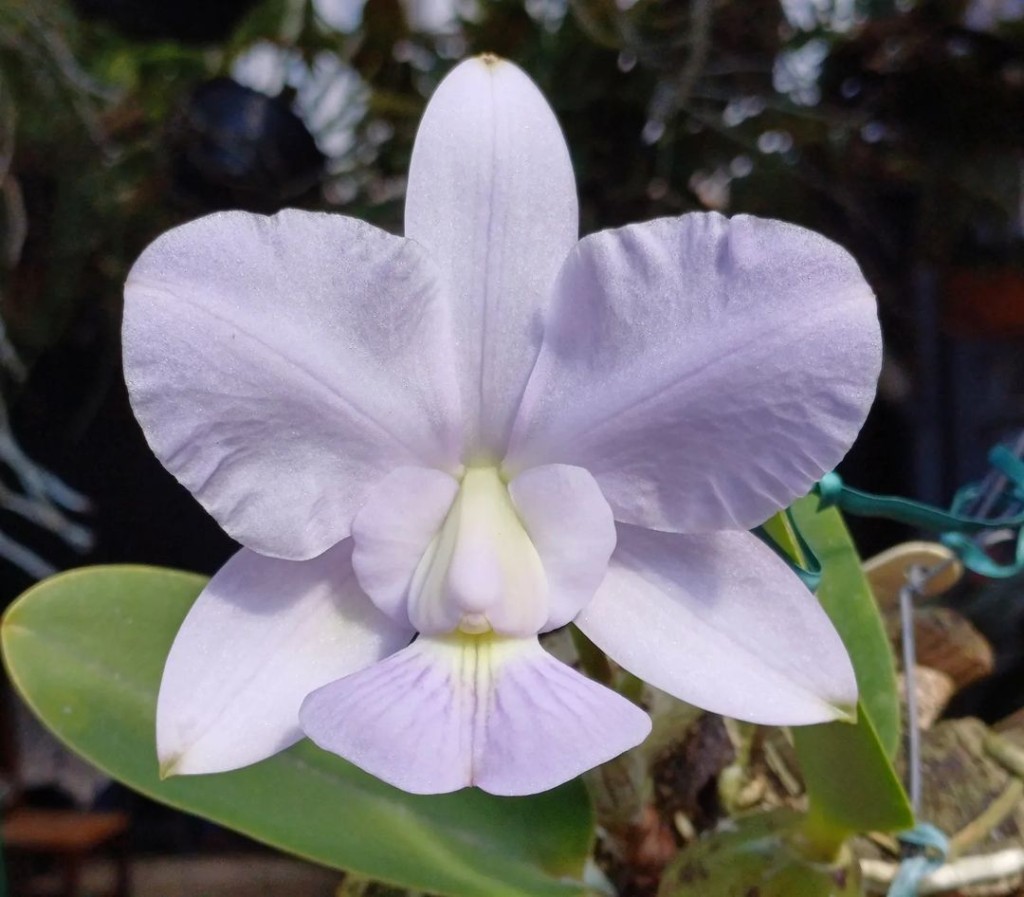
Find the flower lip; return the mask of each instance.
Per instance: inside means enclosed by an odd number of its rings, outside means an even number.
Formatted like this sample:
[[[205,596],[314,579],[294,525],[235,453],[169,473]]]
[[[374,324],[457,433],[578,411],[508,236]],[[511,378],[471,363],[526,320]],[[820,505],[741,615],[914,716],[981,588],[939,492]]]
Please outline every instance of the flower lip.
[[[383,662],[312,692],[303,703],[299,715],[305,733],[318,745],[346,757],[378,777],[414,793],[447,792],[474,785],[495,794],[518,795],[547,790],[643,741],[652,725],[643,709],[556,660],[535,639],[505,638],[492,634],[471,636],[459,633],[448,636],[423,636]]]

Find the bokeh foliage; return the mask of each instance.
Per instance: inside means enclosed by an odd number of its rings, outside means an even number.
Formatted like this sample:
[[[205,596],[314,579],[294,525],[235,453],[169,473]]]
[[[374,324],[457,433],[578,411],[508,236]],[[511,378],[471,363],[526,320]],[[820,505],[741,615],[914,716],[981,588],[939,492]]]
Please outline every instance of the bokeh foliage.
[[[268,185],[262,208],[291,204],[334,208],[398,231],[401,226],[402,177],[425,98],[456,57],[488,50],[522,64],[550,98],[567,134],[580,186],[583,231],[707,207],[780,216],[818,228],[851,247],[888,303],[899,302],[899,269],[916,256],[951,251],[1014,255],[1013,216],[1019,213],[1019,172],[1024,84],[1020,20],[998,21],[982,32],[965,2],[892,3],[875,0],[821,3],[769,0],[571,0],[482,0],[452,5],[465,16],[442,33],[415,32],[399,0],[370,0],[358,27],[347,33],[328,26],[312,0],[268,0],[244,5],[232,29],[217,21],[184,30],[185,41],[155,29],[99,13],[134,5],[96,0],[7,0],[0,10],[0,94],[4,99],[4,142],[15,146],[9,174],[21,184],[28,234],[0,308],[16,343],[30,358],[58,342],[84,303],[109,305],[110,327],[116,324],[120,281],[139,249],[157,232],[224,202],[211,178],[206,190],[183,190],[177,170],[196,119],[188,107],[195,90],[210,79],[227,76],[254,45],[270,46],[312,66],[318,55],[328,54],[360,78],[366,95],[333,113],[351,117],[352,145],[331,161],[321,187],[292,195]],[[224,167],[252,165],[252,137],[236,119],[220,123]],[[178,5],[201,23],[212,17],[210,5]],[[280,99],[286,106],[295,93],[293,84]]]

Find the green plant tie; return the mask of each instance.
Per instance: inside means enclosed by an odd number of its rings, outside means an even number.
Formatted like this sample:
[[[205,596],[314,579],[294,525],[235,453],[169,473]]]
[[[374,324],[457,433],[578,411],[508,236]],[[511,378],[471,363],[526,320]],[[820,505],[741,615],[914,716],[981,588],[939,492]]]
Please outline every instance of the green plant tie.
[[[1002,469],[1011,488],[1004,504],[1013,503],[1013,511],[993,517],[974,516],[963,512],[979,497],[979,487],[973,483],[957,492],[950,511],[901,497],[873,495],[847,486],[835,472],[827,473],[812,490],[820,497],[820,508],[837,507],[843,511],[858,516],[881,517],[933,532],[971,534],[1002,528],[1019,529],[1024,523],[1024,497],[1024,465],[1000,445],[989,455],[993,465]]]
[[[786,550],[776,542],[763,526],[756,527],[752,532],[757,536],[777,554],[792,570],[810,591],[816,592],[822,579],[822,564],[811,547],[806,540],[790,509],[783,511],[799,550],[803,563],[794,560]]]
[[[995,493],[987,480],[960,488],[948,511],[920,502],[896,496],[877,495],[848,487],[835,472],[827,473],[811,491],[819,497],[819,510],[834,507],[852,515],[885,518],[939,534],[939,540],[957,554],[964,566],[976,574],[993,579],[1009,578],[1024,571],[1024,462],[1010,449],[1000,443],[989,452],[989,460],[999,479]],[[752,531],[782,558],[811,591],[816,591],[821,581],[822,565],[803,535],[792,513],[787,509],[785,515],[803,559],[803,564],[793,560],[782,546],[778,545],[762,526]],[[995,536],[1016,543],[1012,559],[1003,563],[995,561],[986,550]]]
[[[887,893],[887,897],[916,897],[919,891],[920,883],[930,874],[945,864],[949,849],[949,841],[939,829],[929,823],[920,823],[912,829],[900,834],[899,840],[903,848],[904,856]]]
[[[969,484],[958,491],[948,511],[902,497],[875,495],[846,486],[835,472],[826,474],[814,488],[822,509],[834,506],[853,515],[885,518],[940,534],[940,541],[956,553],[966,568],[977,574],[994,579],[1008,578],[1024,571],[1024,462],[1005,445],[997,445],[989,452],[989,462],[997,473],[997,489],[993,492],[987,480],[979,484]],[[1002,563],[996,561],[985,551],[992,538],[1001,536],[1016,543],[1011,560]]]
[[[956,553],[965,567],[978,575],[994,579],[1003,579],[1010,578],[1024,571],[1024,534],[1018,533],[1016,538],[1013,559],[1006,563],[998,563],[975,541],[960,533],[946,533],[939,540]]]

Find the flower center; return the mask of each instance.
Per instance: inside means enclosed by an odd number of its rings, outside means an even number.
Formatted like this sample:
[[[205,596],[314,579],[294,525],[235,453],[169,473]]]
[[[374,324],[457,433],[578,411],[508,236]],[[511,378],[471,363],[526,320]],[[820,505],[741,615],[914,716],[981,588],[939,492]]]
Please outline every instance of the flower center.
[[[459,631],[475,634],[492,631],[505,635],[533,635],[544,625],[548,611],[548,585],[540,557],[521,520],[498,470],[492,467],[470,467],[464,475],[457,494],[440,529],[424,553],[414,573],[409,592],[409,615],[412,625],[423,634]]]

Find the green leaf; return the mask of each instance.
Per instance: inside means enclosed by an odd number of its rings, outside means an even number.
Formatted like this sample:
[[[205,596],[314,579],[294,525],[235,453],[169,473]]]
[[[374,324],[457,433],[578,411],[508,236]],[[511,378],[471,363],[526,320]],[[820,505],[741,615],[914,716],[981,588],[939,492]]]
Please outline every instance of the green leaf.
[[[887,755],[894,758],[900,743],[900,707],[894,661],[887,634],[859,557],[839,511],[835,509],[817,510],[818,499],[812,496],[796,503],[792,509],[793,515],[806,540],[822,564],[822,580],[816,594],[846,645],[855,667],[861,702],[868,713]]]
[[[899,743],[899,707],[893,661],[885,631],[855,549],[838,510],[817,511],[817,498],[811,497],[794,504],[793,515],[807,543],[822,564],[822,579],[817,595],[848,649],[856,672],[861,697],[856,724],[838,722],[792,729],[794,741],[810,802],[805,834],[822,856],[834,852],[848,835],[864,831],[895,831],[913,826],[913,813],[891,762]],[[791,530],[782,528],[777,517],[769,532],[796,558],[800,553]]]
[[[565,897],[586,893],[579,880],[592,843],[593,820],[584,787],[577,781],[532,798],[500,798],[472,789],[449,795],[427,797],[404,794],[306,742],[254,766],[230,773],[159,780],[154,741],[155,702],[163,663],[179,625],[206,581],[202,577],[158,568],[111,566],[87,568],[56,576],[31,589],[10,608],[3,620],[2,641],[5,662],[13,682],[36,714],[67,745],[118,780],[157,800],[205,817],[268,844],[324,864],[413,889],[461,897]]]
[[[867,709],[860,703],[857,724],[839,722],[794,728],[792,732],[795,748],[809,798],[807,836],[820,845],[823,853],[828,854],[851,834],[868,831],[898,831],[913,827],[914,819],[906,794],[876,733]]]
[[[859,882],[859,868],[850,851],[844,851],[838,861],[830,863],[816,863],[805,858],[797,846],[801,830],[801,816],[790,811],[779,811],[740,818],[731,825],[708,835],[683,850],[665,871],[657,897],[819,897],[857,897],[862,893]]]

